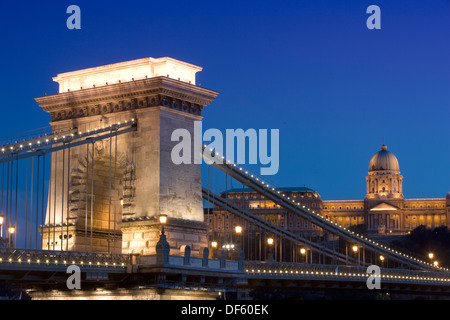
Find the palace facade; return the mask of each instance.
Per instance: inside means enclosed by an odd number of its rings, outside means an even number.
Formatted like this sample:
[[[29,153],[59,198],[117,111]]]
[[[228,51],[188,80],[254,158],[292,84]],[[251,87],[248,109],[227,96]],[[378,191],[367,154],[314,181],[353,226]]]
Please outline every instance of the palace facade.
[[[359,225],[364,225],[370,235],[398,235],[405,234],[421,225],[430,228],[445,226],[449,227],[450,219],[450,192],[443,198],[404,199],[402,184],[404,178],[400,173],[399,163],[394,154],[383,144],[380,149],[370,160],[368,174],[366,178],[366,195],[364,200],[323,200],[317,191],[304,187],[277,189],[306,207],[311,209],[325,216],[329,219],[346,228]],[[242,189],[235,188],[221,193],[222,196],[262,218],[267,220],[278,226],[305,237],[315,237],[324,235],[322,230],[308,221],[298,217],[270,200],[248,188]],[[231,213],[215,207],[212,212],[205,212],[205,220],[217,238],[232,238],[235,226],[240,225],[249,232],[258,232],[257,228],[242,221]]]

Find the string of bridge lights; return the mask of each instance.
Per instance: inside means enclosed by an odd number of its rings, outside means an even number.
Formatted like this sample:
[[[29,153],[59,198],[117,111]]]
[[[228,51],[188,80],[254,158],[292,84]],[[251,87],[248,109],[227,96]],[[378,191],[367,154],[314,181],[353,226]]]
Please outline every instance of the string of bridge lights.
[[[47,259],[42,259],[44,260],[39,259],[33,260],[29,259],[23,260],[21,258],[15,259],[10,258],[5,260],[2,258],[0,258],[0,264],[6,263],[33,264],[31,263],[42,265],[66,265],[70,263],[66,260],[61,261],[56,259],[55,260]],[[125,263],[107,262],[101,263],[103,262],[97,261],[98,262],[89,261],[85,263],[84,261],[79,261],[79,264],[83,266],[85,265],[90,266],[96,266],[101,267],[99,266],[110,267],[117,267],[121,268],[126,267]],[[72,259],[71,264],[76,264],[76,261]]]
[[[332,227],[340,229],[351,237],[357,237],[358,240],[387,251],[391,254],[396,254],[413,261],[442,271],[449,271],[449,269],[421,260],[388,247],[377,242],[352,231],[340,225],[326,217],[310,209],[298,202],[292,199],[282,192],[266,183],[242,167],[238,167],[237,165],[219,154],[212,149],[209,149],[209,156],[222,162],[222,164],[227,166],[231,169],[241,174],[245,174],[247,179],[252,179],[264,187],[266,191],[272,192],[276,196],[300,209],[309,213],[307,214],[313,215],[321,220],[322,224],[327,224]],[[203,145],[203,151],[206,151],[208,145]]]
[[[11,154],[15,154],[18,152],[23,152],[33,150],[39,147],[43,147],[50,146],[57,143],[61,143],[68,142],[72,140],[81,138],[109,131],[116,131],[121,128],[136,124],[137,122],[133,117],[131,120],[127,120],[107,125],[103,125],[100,127],[96,127],[92,130],[88,130],[84,133],[80,131],[76,132],[77,133],[71,132],[76,129],[72,129],[61,133],[56,133],[41,139],[32,139],[35,143],[30,142],[26,143],[26,141],[6,146],[7,145],[0,146],[2,154],[0,154],[5,156]]]
[[[414,280],[428,281],[443,282],[450,282],[450,278],[442,278],[418,276],[403,275],[381,274],[377,275],[377,274],[366,273],[344,272],[319,271],[309,270],[295,270],[259,269],[246,269],[246,273],[253,274],[283,275],[294,276],[329,277],[352,278],[364,278],[375,277],[387,279]]]

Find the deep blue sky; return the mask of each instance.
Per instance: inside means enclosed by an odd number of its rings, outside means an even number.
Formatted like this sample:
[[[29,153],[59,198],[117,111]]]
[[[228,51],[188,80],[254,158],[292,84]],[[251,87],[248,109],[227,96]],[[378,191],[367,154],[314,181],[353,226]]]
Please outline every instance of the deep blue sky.
[[[277,175],[268,178],[278,186],[308,186],[317,190],[324,199],[362,199],[365,194],[365,178],[371,156],[378,151],[384,134],[387,148],[397,156],[404,179],[404,194],[406,198],[443,197],[450,191],[450,4],[449,0],[413,1],[231,1],[36,1],[4,1],[0,1],[0,44],[2,112],[0,137],[49,125],[49,116],[39,108],[33,97],[56,93],[58,88],[51,78],[58,73],[146,57],[171,57],[204,67],[196,79],[202,86],[221,92],[215,102],[204,110],[204,128],[233,129],[280,129],[280,169]],[[66,9],[71,3],[81,7],[81,30],[67,30],[66,25]],[[376,3],[381,9],[381,30],[367,30],[366,25],[366,7]]]

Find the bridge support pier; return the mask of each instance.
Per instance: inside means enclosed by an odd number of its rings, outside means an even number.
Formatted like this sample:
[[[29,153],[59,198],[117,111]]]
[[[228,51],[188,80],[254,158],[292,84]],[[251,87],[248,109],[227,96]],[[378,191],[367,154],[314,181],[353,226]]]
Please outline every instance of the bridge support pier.
[[[194,257],[203,257],[203,249],[207,244],[207,225],[202,222],[173,218],[169,218],[167,222],[164,226],[164,231],[166,239],[170,246],[170,253],[174,255],[183,255],[180,250],[182,246],[189,245],[191,249],[191,255]],[[120,225],[122,233],[122,253],[138,253],[144,255],[151,255],[156,253],[156,245],[160,238],[162,226],[156,218],[145,220],[139,222],[133,221],[122,222]]]

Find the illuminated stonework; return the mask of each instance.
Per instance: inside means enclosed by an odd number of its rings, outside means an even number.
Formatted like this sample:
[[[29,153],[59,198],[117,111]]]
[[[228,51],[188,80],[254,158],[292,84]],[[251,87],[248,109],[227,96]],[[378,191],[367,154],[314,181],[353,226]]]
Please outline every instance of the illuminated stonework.
[[[170,217],[170,224],[165,231],[173,246],[171,253],[175,255],[181,245],[189,245],[196,250],[206,245],[206,230],[203,220],[200,165],[188,164],[175,165],[171,160],[171,151],[177,142],[170,140],[173,130],[183,128],[194,134],[194,122],[202,119],[201,110],[213,101],[218,93],[195,85],[195,74],[203,68],[170,58],[147,58],[60,74],[53,79],[60,84],[59,94],[36,98],[37,103],[51,116],[53,131],[58,132],[73,129],[79,133],[135,119],[136,131],[103,140],[87,145],[70,148],[70,168],[68,152],[53,152],[46,223],[42,229],[43,237],[43,249],[133,253],[145,254],[153,252],[160,232],[154,222],[161,213]],[[111,173],[115,182],[109,183]]]
[[[369,173],[366,178],[367,186],[367,190],[366,199],[403,199],[402,188],[403,177],[400,174],[398,161],[394,154],[387,150],[387,147],[383,144],[380,151],[377,152],[372,158],[369,165]]]
[[[52,79],[59,84],[59,91],[60,93],[110,85],[150,78],[161,77],[166,77],[178,80],[195,85],[195,74],[203,69],[202,68],[191,64],[167,57],[161,58],[148,58],[140,59],[91,68],[59,74]]]
[[[417,199],[404,199],[402,183],[404,178],[400,173],[399,163],[394,154],[383,144],[378,152],[370,159],[368,176],[366,178],[366,196],[364,200],[335,200],[323,201],[324,208],[323,213],[337,223],[347,228],[353,226],[361,224],[365,225],[370,233],[385,234],[400,234],[408,232],[421,225],[431,228],[449,225],[449,209],[450,203],[449,198]]]

